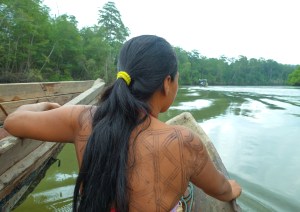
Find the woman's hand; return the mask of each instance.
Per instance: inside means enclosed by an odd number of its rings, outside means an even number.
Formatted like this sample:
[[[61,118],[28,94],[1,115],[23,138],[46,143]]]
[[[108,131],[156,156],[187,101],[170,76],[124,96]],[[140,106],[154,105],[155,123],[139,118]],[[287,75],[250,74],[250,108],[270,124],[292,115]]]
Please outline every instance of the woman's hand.
[[[57,103],[47,102],[40,102],[44,104],[45,104],[45,110],[50,110],[55,109],[60,107],[62,106]]]
[[[202,168],[191,176],[191,180],[193,184],[200,188],[207,194],[219,200],[224,201],[230,201],[237,198],[241,193],[241,187],[236,181],[227,179],[222,172],[219,171],[215,166],[208,153],[207,149],[198,136],[195,136],[193,142],[197,143],[201,148],[198,147],[196,150],[197,157],[200,159],[195,160],[195,167],[199,166],[199,163]],[[204,161],[206,162],[201,162],[201,160]],[[191,143],[189,140],[189,144]]]
[[[18,108],[17,109],[15,112],[20,111],[30,111],[37,112],[50,110],[55,109],[61,107],[58,103],[46,102],[41,102],[39,103],[23,105]]]
[[[234,199],[238,198],[241,194],[242,190],[241,186],[234,180],[228,180],[231,187],[233,198]]]

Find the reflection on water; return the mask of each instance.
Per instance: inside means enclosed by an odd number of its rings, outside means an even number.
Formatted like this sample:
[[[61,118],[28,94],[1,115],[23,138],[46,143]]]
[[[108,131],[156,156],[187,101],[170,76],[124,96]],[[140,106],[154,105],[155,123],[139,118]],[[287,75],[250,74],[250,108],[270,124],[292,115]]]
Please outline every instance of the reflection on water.
[[[38,203],[41,202],[47,203],[54,202],[60,199],[65,199],[71,197],[73,192],[74,186],[65,186],[63,187],[62,187],[51,189],[48,190],[43,192],[39,192],[32,194],[34,201]]]
[[[176,109],[175,110],[187,111],[188,110],[197,110],[201,109],[205,107],[209,107],[212,103],[212,101],[200,99],[198,99],[194,101],[184,102],[180,102],[178,106],[171,106],[170,109],[172,110]]]
[[[244,211],[300,211],[300,163],[299,144],[300,120],[300,89],[288,87],[199,87],[180,87],[176,100],[167,112],[160,115],[160,119],[165,121],[185,111],[190,112],[212,140],[232,178],[241,183],[243,188],[243,194],[238,200]],[[77,171],[77,164],[73,147],[68,144],[59,156],[62,162],[61,168],[53,165],[48,172],[46,177],[29,197],[16,211],[70,211],[74,183]]]

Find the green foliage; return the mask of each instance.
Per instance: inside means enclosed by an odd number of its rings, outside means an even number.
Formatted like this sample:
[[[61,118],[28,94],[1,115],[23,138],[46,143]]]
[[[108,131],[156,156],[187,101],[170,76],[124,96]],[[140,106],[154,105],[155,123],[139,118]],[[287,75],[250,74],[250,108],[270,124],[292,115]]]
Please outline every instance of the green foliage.
[[[100,24],[100,28],[102,31],[105,39],[112,45],[116,43],[122,44],[126,39],[129,35],[129,29],[123,24],[120,13],[119,12],[116,7],[114,2],[108,2],[103,6],[103,10],[99,10],[99,17],[98,24]]]
[[[300,86],[300,66],[298,66],[297,69],[296,69],[291,73],[288,75],[288,83],[291,85]]]
[[[100,24],[100,32],[102,36],[108,42],[109,46],[108,50],[108,54],[106,58],[104,74],[104,81],[111,81],[115,79],[116,71],[116,63],[119,51],[122,45],[126,39],[129,35],[129,30],[123,23],[119,12],[116,7],[114,2],[108,2],[103,6],[103,10],[99,10],[99,17],[98,24]]]
[[[30,82],[43,81],[43,77],[40,70],[36,69],[30,69],[28,72],[26,81]]]
[[[91,79],[100,78],[104,79],[105,75],[106,61],[107,61],[106,57],[108,56],[110,48],[109,44],[105,41],[103,37],[101,37],[98,26],[93,26],[95,27],[84,28],[80,31],[82,42],[83,57],[81,58],[79,66],[80,66],[85,76],[84,78],[87,79]]]
[[[42,4],[42,0],[1,0],[0,5],[0,82],[58,81],[63,80],[81,80],[101,78],[109,83],[115,79],[118,53],[122,45],[129,35],[129,30],[124,24],[114,2],[107,2],[99,12],[98,24],[78,30],[76,18],[65,14],[57,17],[50,17],[48,8]],[[207,79],[210,85],[284,85],[288,82],[292,85],[299,85],[300,72],[298,67],[295,71],[295,66],[280,64],[272,60],[248,58],[244,56],[237,58],[227,58],[223,56],[219,58],[207,58],[195,50],[188,52],[179,47],[174,47],[178,58],[178,64],[180,75],[180,84],[189,85],[197,85],[200,79]]]
[[[200,55],[198,51],[187,52],[176,46],[175,50],[178,56],[180,77],[180,84],[187,85],[199,85],[199,79],[207,79],[210,86],[211,85],[283,85],[287,84],[287,80],[288,74],[292,72],[295,66],[280,64],[273,60],[257,59],[252,58],[249,60],[246,56],[241,56],[237,59],[233,58],[227,58],[223,56],[218,59],[216,58],[207,58]]]
[[[129,30],[122,22],[120,13],[112,2],[108,2],[100,11],[99,20],[99,24],[91,27],[78,30],[76,18],[73,16],[63,15],[53,18],[49,14],[49,8],[43,5],[41,0],[3,0],[0,4],[0,82],[17,82],[40,81],[77,80],[104,78],[108,82],[115,79],[117,53],[129,34]]]
[[[50,69],[54,71],[58,74],[64,75],[70,75],[73,77],[70,79],[79,79],[82,77],[80,68],[78,64],[80,60],[82,53],[82,39],[76,25],[77,23],[75,18],[76,17],[72,16],[63,15],[58,17],[52,21],[51,40],[51,51],[47,57],[48,62],[43,68],[43,74],[49,76],[46,78],[50,78],[49,73],[44,70]]]
[[[182,49],[176,46],[175,51],[177,55],[178,61],[178,67],[180,74],[179,83],[182,84],[191,84],[191,74],[189,73],[191,69],[191,64],[189,60],[187,52]]]
[[[20,79],[26,81],[26,75],[29,75],[30,70],[34,69],[40,65],[39,61],[43,60],[43,53],[48,50],[48,45],[50,27],[48,11],[47,7],[42,7],[40,0],[24,0],[20,1],[16,0],[4,0],[0,5],[0,42],[1,46],[0,51],[0,69],[1,73],[7,72],[13,74],[17,74],[22,77],[25,77]]]

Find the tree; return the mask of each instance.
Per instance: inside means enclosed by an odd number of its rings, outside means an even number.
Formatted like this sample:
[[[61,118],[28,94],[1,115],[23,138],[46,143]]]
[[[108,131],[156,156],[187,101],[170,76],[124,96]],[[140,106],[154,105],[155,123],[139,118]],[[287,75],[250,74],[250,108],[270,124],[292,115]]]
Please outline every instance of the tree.
[[[92,79],[99,78],[104,78],[105,74],[105,70],[104,69],[106,62],[107,57],[109,53],[110,46],[109,45],[100,34],[99,31],[99,27],[97,26],[93,26],[95,27],[91,27],[83,28],[80,33],[83,41],[82,50],[83,48],[83,55],[84,55],[81,61],[80,60],[80,65],[84,71],[85,73],[86,78]]]
[[[121,19],[121,15],[116,7],[114,2],[109,2],[104,5],[102,10],[99,10],[99,16],[98,23],[100,26],[100,32],[109,44],[110,48],[105,67],[105,81],[110,81],[114,78],[116,67],[118,53],[122,45],[126,39],[129,35],[129,30],[123,23]]]
[[[292,85],[299,86],[300,86],[300,66],[298,66],[298,68],[288,75],[288,83]]]
[[[41,6],[41,0],[24,0],[20,1],[16,0],[3,0],[0,4],[0,41],[1,45],[0,50],[0,69],[2,77],[4,76],[3,82],[5,79],[5,75],[13,76],[14,75],[16,79],[24,81],[30,80],[27,76],[35,76],[35,74],[32,75],[31,72],[39,73],[36,67],[44,60],[43,56],[46,52],[48,48],[49,32],[50,28],[49,17],[49,10],[46,6]]]
[[[192,85],[199,84],[199,79],[202,78],[201,74],[201,66],[202,64],[200,59],[201,57],[200,53],[196,50],[192,50],[192,51],[187,53],[190,63],[191,64],[190,71],[189,75],[190,81]]]
[[[114,2],[108,2],[103,6],[103,10],[99,10],[99,16],[98,23],[100,26],[100,28],[104,34],[104,36],[108,42],[112,45],[116,43],[123,44],[126,39],[129,35],[129,30],[123,23],[121,19],[121,15],[116,7]]]
[[[182,48],[176,47],[175,46],[175,50],[178,60],[178,70],[180,74],[180,78],[179,83],[183,85],[183,84],[186,85],[191,84],[190,73],[191,68],[191,64],[188,57],[188,53],[184,50]]]
[[[49,63],[43,72],[51,81],[56,80],[64,80],[81,79],[82,75],[80,66],[79,65],[80,58],[82,57],[82,40],[78,29],[77,28],[77,22],[74,16],[69,16],[65,14],[60,16],[53,20],[51,34],[51,48],[53,51],[51,55],[48,59]]]

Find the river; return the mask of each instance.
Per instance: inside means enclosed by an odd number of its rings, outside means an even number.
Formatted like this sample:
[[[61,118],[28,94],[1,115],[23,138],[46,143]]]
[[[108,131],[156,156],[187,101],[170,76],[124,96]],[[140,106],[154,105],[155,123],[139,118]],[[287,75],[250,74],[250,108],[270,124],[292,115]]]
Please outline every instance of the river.
[[[211,86],[207,87],[189,86],[181,86],[179,90],[176,100],[167,112],[160,115],[160,119],[165,121],[185,111],[190,112],[212,140],[231,178],[235,179],[242,185],[243,191],[238,203],[244,211],[300,211],[300,107],[300,89],[293,87],[261,87]],[[32,193],[28,197],[15,211],[25,212],[46,211],[70,211],[72,202],[73,188],[78,169],[73,145],[67,144],[59,155],[61,165],[54,163],[48,171],[45,177]]]

